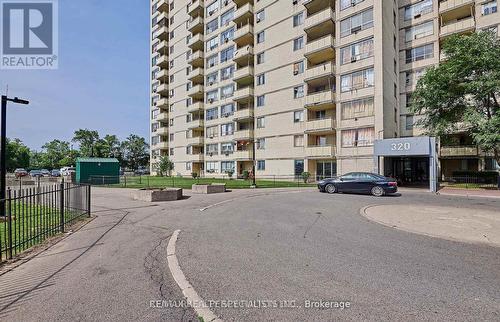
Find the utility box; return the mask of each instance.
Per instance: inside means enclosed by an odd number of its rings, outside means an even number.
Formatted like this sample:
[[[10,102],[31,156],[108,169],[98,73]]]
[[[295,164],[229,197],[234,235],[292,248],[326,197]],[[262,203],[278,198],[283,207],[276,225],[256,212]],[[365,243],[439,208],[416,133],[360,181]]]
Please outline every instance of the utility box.
[[[80,183],[97,185],[114,184],[118,184],[120,181],[120,166],[119,161],[115,158],[78,158],[76,162],[76,182]]]

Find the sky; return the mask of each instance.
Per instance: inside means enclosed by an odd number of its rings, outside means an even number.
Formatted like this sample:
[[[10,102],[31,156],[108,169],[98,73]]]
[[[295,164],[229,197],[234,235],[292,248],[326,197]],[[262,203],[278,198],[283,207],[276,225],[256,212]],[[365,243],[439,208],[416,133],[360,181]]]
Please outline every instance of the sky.
[[[149,124],[149,18],[149,1],[139,0],[59,0],[59,70],[0,70],[0,92],[4,95],[8,84],[8,97],[16,96],[31,101],[29,106],[9,104],[7,122],[7,134],[9,138],[18,138],[31,148],[39,150],[43,144],[54,139],[70,141],[75,130],[82,128],[97,130],[103,138],[105,134],[115,134],[122,140],[132,133],[148,138]]]

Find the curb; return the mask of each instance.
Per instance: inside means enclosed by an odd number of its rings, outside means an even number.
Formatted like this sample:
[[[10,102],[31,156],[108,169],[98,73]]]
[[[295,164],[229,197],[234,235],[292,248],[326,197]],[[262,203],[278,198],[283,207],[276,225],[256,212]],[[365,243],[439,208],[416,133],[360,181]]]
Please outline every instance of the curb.
[[[203,318],[203,320],[207,322],[211,321],[218,322],[222,322],[223,320],[217,317],[208,307],[203,299],[198,294],[186,278],[180,267],[176,254],[175,247],[180,230],[175,230],[170,239],[167,246],[167,259],[169,268],[172,276],[182,292],[187,301],[195,311],[199,317]]]

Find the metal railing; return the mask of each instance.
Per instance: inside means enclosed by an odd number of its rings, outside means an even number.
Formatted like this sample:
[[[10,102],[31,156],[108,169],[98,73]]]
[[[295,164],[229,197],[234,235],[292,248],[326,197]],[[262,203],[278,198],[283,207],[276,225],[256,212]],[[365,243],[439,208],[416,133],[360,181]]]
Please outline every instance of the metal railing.
[[[65,227],[84,217],[90,216],[91,204],[91,185],[80,185],[64,183],[21,189],[8,189],[6,199],[0,200],[0,262],[12,258],[21,252],[41,243],[48,238],[57,234],[65,232]]]
[[[500,189],[500,181],[498,177],[490,176],[485,177],[481,176],[449,176],[451,177],[446,177],[442,180],[441,185],[450,187],[454,188],[477,189]]]

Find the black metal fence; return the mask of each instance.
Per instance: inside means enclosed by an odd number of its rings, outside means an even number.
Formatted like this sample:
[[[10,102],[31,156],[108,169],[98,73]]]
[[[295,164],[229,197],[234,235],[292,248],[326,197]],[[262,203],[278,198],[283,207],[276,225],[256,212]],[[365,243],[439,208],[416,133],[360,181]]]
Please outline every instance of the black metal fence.
[[[500,189],[500,182],[498,177],[492,176],[451,176],[449,177],[445,177],[441,185],[458,188],[473,189]]]
[[[17,254],[33,246],[58,233],[65,232],[65,228],[85,216],[90,216],[91,204],[91,185],[78,185],[70,183],[61,183],[23,189],[8,189],[6,199],[0,201],[0,262],[12,258]]]

